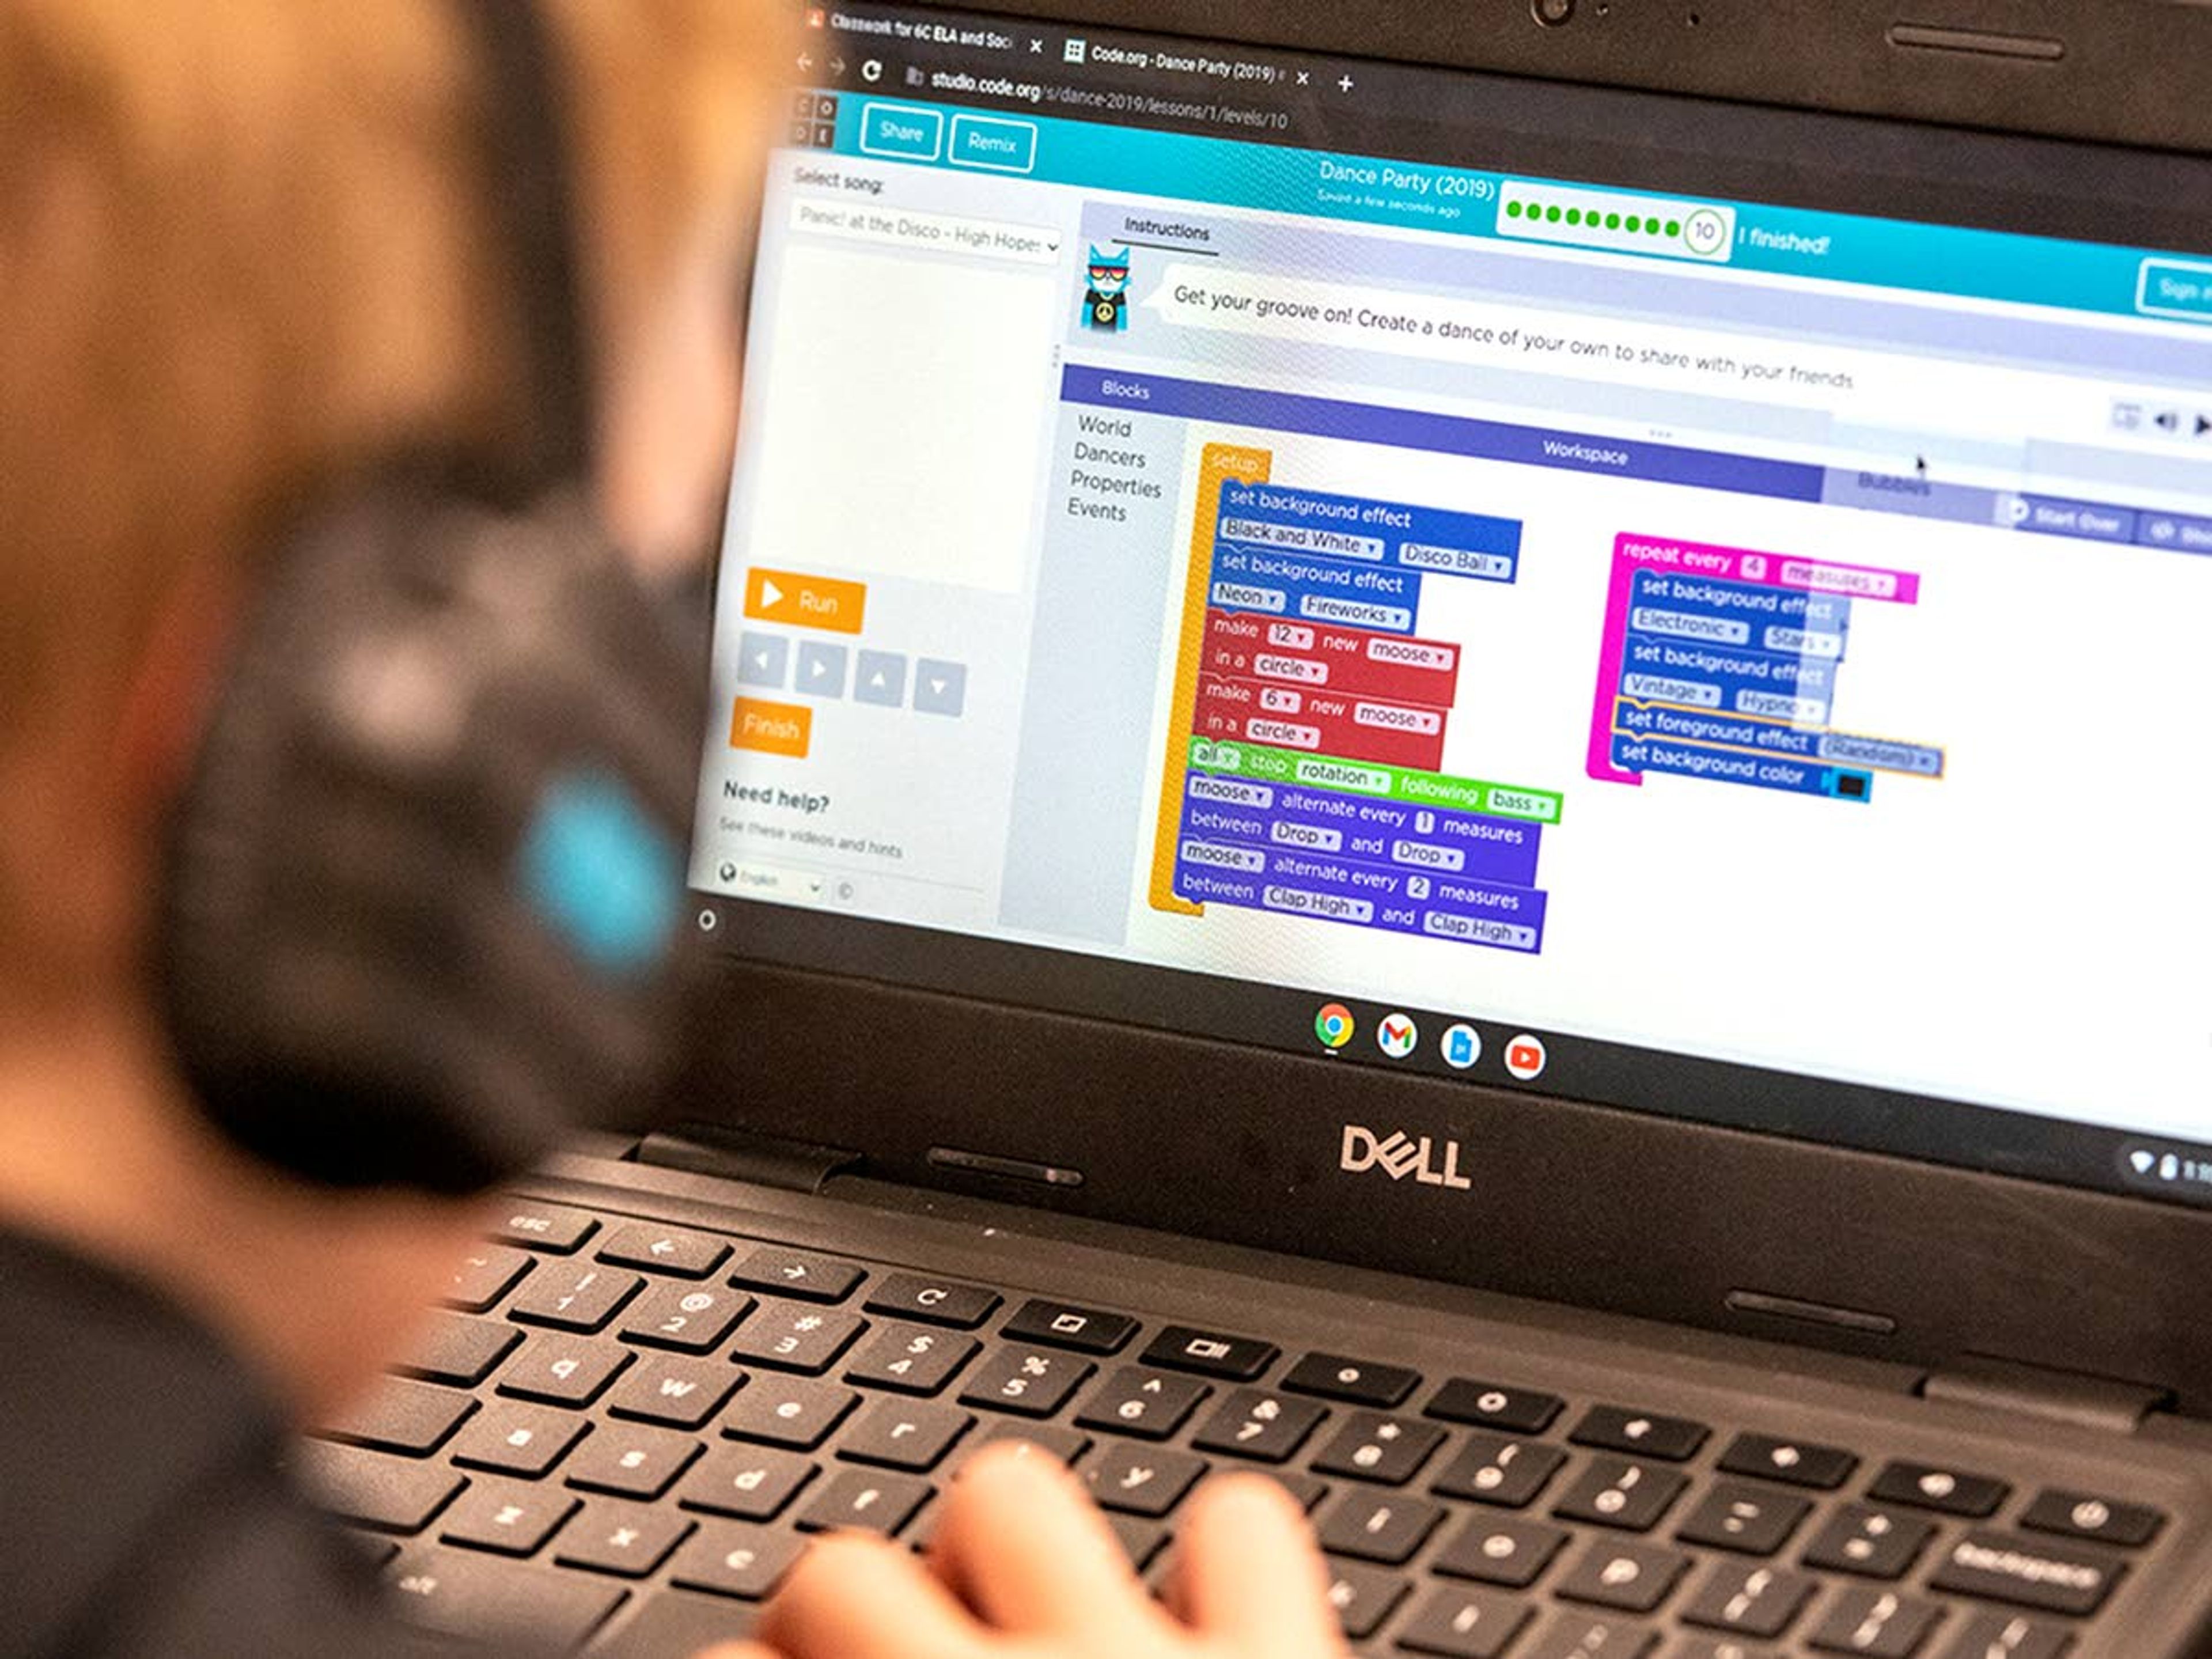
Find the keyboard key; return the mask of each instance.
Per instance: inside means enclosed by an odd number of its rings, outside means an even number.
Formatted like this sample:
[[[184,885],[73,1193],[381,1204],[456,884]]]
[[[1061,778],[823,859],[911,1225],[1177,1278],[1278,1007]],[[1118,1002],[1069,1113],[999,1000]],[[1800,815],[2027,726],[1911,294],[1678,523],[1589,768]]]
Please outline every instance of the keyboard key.
[[[1126,1316],[1039,1300],[1030,1300],[1001,1328],[1001,1334],[1008,1338],[1054,1346],[1098,1356],[1109,1356],[1119,1352],[1137,1333],[1139,1322]]]
[[[1601,1458],[1592,1462],[1553,1511],[1563,1518],[1589,1522],[1631,1532],[1645,1532],[1656,1526],[1688,1485],[1686,1477],[1676,1471],[1615,1458]]]
[[[1765,1639],[1780,1636],[1796,1619],[1814,1591],[1818,1582],[1808,1574],[1759,1565],[1720,1564],[1707,1576],[1680,1616],[1686,1622],[1741,1636]]]
[[[572,1651],[592,1634],[627,1599],[628,1591],[608,1581],[455,1549],[427,1548],[409,1553],[386,1574],[394,1610],[410,1623],[477,1642],[493,1633],[548,1653]]]
[[[2100,1607],[2127,1566],[2121,1559],[2090,1547],[1984,1528],[1955,1540],[1941,1559],[1929,1583],[1930,1589],[2076,1617],[2088,1616]]]
[[[403,1547],[397,1540],[356,1533],[349,1534],[349,1540],[368,1561],[374,1569],[380,1569],[388,1565],[398,1555]]]
[[[1615,1407],[1601,1406],[1590,1409],[1569,1437],[1574,1444],[1677,1462],[1686,1462],[1700,1449],[1710,1436],[1710,1429],[1698,1423]]]
[[[606,1403],[612,1415],[680,1429],[696,1430],[704,1426],[744,1381],[746,1374],[720,1360],[688,1358],[677,1356],[649,1355],[628,1375]]]
[[[503,1322],[469,1317],[452,1313],[438,1313],[417,1336],[407,1356],[392,1368],[401,1376],[459,1388],[472,1388],[482,1382],[522,1340],[523,1334]]]
[[[599,1221],[584,1212],[558,1206],[518,1200],[510,1205],[501,1222],[492,1229],[490,1237],[500,1243],[550,1255],[572,1255],[599,1230]]]
[[[2062,1659],[2073,1644],[2073,1632],[2069,1628],[2007,1612],[1990,1611],[1976,1613],[1958,1635],[1953,1645],[1943,1650],[1943,1659]]]
[[[1208,1470],[1205,1460],[1186,1453],[1116,1443],[1104,1448],[1083,1470],[1083,1478],[1101,1506],[1108,1510],[1155,1518],[1169,1515]]]
[[[1807,1565],[1884,1580],[1897,1580],[1908,1571],[1936,1530],[1932,1524],[1917,1518],[1856,1504],[1839,1508],[1808,1547],[1804,1559]]]
[[[1533,1585],[1571,1538],[1568,1531],[1543,1522],[1516,1519],[1477,1516],[1474,1516],[1433,1561],[1434,1571],[1443,1574],[1517,1589]]]
[[[519,1322],[585,1334],[598,1333],[642,1287],[644,1280],[637,1274],[592,1263],[579,1263],[546,1268],[538,1273],[508,1307],[508,1316]]]
[[[1056,1414],[1097,1369],[1090,1361],[1034,1347],[1015,1346],[997,1349],[969,1382],[961,1398],[963,1404],[1041,1419]]]
[[[1899,1462],[1887,1466],[1869,1488],[1869,1498],[1879,1502],[1896,1503],[1954,1516],[1978,1518],[1992,1516],[2011,1491],[2007,1484],[1996,1479],[1923,1465]]]
[[[619,1329],[619,1336],[626,1341],[700,1355],[714,1351],[755,1304],[751,1297],[741,1292],[691,1284],[672,1284],[658,1286],[632,1306]]]
[[[441,1300],[444,1306],[463,1313],[481,1314],[488,1312],[532,1270],[537,1262],[528,1253],[513,1248],[487,1245],[467,1255],[454,1272]]]
[[[1236,1382],[1253,1382],[1274,1362],[1279,1352],[1273,1344],[1184,1327],[1170,1327],[1162,1331],[1140,1357],[1144,1364]]]
[[[933,1469],[974,1425],[975,1419],[966,1412],[928,1402],[883,1399],[876,1401],[841,1438],[836,1453],[842,1458],[920,1474]]]
[[[703,1451],[699,1442],[674,1431],[647,1426],[611,1424],[596,1430],[590,1441],[568,1467],[566,1478],[569,1486],[645,1501],[659,1498]]]
[[[1316,1353],[1304,1357],[1285,1374],[1281,1385],[1286,1389],[1356,1405],[1389,1410],[1402,1403],[1420,1383],[1420,1375],[1414,1370],[1330,1354]]]
[[[1823,1652],[1862,1656],[1866,1659],[1912,1659],[1943,1612],[1937,1603],[1876,1588],[1853,1588],[1830,1604],[1828,1613],[1811,1638],[1811,1646]]]
[[[1165,1524],[1136,1516],[1109,1513],[1107,1522],[1128,1558],[1133,1571],[1141,1574],[1150,1566],[1169,1543],[1171,1534]]]
[[[904,1475],[872,1471],[848,1470],[836,1474],[799,1515],[795,1524],[803,1533],[858,1528],[896,1538],[930,1498],[933,1490],[925,1482]]]
[[[1556,1447],[1484,1435],[1472,1436],[1435,1483],[1434,1490],[1443,1495],[1510,1509],[1523,1508],[1540,1494],[1567,1459]]]
[[[1444,1438],[1444,1431],[1434,1425],[1364,1412],[1355,1413],[1314,1462],[1313,1468],[1323,1475],[1340,1475],[1388,1485],[1399,1485],[1413,1480]]]
[[[1549,1394],[1456,1378],[1444,1384],[1425,1408],[1426,1414],[1446,1421],[1527,1435],[1541,1434],[1564,1409],[1564,1401]]]
[[[774,1246],[763,1246],[743,1258],[729,1277],[732,1285],[769,1292],[780,1297],[827,1305],[840,1304],[848,1299],[866,1276],[862,1269],[844,1261]]]
[[[1586,1613],[1564,1613],[1540,1632],[1534,1645],[1523,1654],[1516,1654],[1513,1659],[1644,1659],[1659,1640],[1657,1633],[1650,1628],[1613,1617],[1595,1617]]]
[[[315,1431],[317,1437],[418,1457],[427,1456],[441,1446],[477,1408],[477,1402],[465,1394],[411,1381],[386,1380],[371,1394]]]
[[[975,1337],[902,1324],[884,1325],[857,1353],[844,1376],[848,1382],[923,1396],[937,1395],[981,1350],[981,1345]]]
[[[1176,1431],[1212,1390],[1202,1382],[1127,1366],[1118,1370],[1093,1395],[1077,1419],[1079,1425],[1152,1441],[1164,1440]]]
[[[2039,1495],[2021,1516],[2021,1525],[2030,1529],[2127,1547],[2138,1547],[2149,1542],[2163,1527],[2166,1516],[2155,1510],[2073,1492],[2048,1491]]]
[[[532,1335],[507,1367],[497,1387],[499,1394],[543,1403],[580,1408],[590,1405],[619,1374],[633,1363],[634,1355],[611,1341],[548,1333]]]
[[[753,1525],[709,1520],[704,1522],[681,1550],[672,1574],[672,1582],[679,1586],[745,1601],[763,1601],[772,1595],[803,1552],[804,1545],[796,1538]]]
[[[465,1480],[443,1466],[337,1444],[313,1444],[302,1448],[299,1455],[301,1478],[323,1509],[343,1520],[396,1534],[410,1534],[421,1532],[467,1485]]]
[[[1553,1593],[1560,1598],[1626,1612],[1647,1613],[1660,1606],[1688,1569],[1690,1558],[1678,1552],[1631,1542],[1601,1541],[1593,1546],[1556,1586]]]
[[[1663,1659],[1787,1659],[1778,1650],[1748,1644],[1734,1638],[1705,1637],[1686,1637],[1666,1650]]]
[[[860,1316],[789,1302],[763,1301],[739,1329],[730,1357],[741,1363],[750,1362],[804,1375],[819,1376],[828,1371],[868,1327]]]
[[[1308,1401],[1293,1400],[1248,1389],[1231,1395],[1195,1437],[1194,1443],[1200,1449],[1270,1464],[1282,1464],[1297,1453],[1328,1414],[1327,1408]]]
[[[1279,1468],[1271,1468],[1261,1472],[1265,1478],[1273,1480],[1287,1492],[1303,1510],[1310,1516],[1332,1490],[1326,1483],[1311,1475]]]
[[[1330,1577],[1327,1597],[1348,1641],[1363,1642],[1373,1634],[1408,1594],[1408,1586],[1401,1577],[1380,1568],[1332,1559],[1328,1564]]]
[[[589,1421],[574,1413],[542,1406],[495,1401],[470,1423],[454,1444],[450,1456],[457,1465],[531,1480],[544,1478],[590,1430]]]
[[[912,1274],[893,1274],[884,1279],[865,1305],[867,1311],[961,1329],[977,1329],[1002,1304],[998,1293],[981,1287]]]
[[[756,1611],[749,1606],[672,1589],[648,1594],[631,1614],[591,1650],[593,1659],[692,1659],[713,1647],[748,1638],[756,1623]]]
[[[1717,1482],[1691,1512],[1676,1534],[1680,1540],[1756,1556],[1770,1556],[1780,1549],[1802,1523],[1813,1507],[1808,1499],[1739,1482]]]
[[[852,1390],[833,1383],[771,1376],[757,1379],[739,1395],[724,1419],[721,1431],[727,1437],[809,1451],[821,1445],[860,1402],[860,1396]]]
[[[969,1443],[975,1449],[1003,1442],[1014,1442],[1033,1446],[1071,1466],[1094,1443],[1089,1437],[1070,1428],[1039,1423],[1001,1422],[989,1425],[985,1433]]]
[[[474,1485],[448,1511],[440,1528],[442,1541],[517,1557],[531,1556],[544,1546],[580,1506],[579,1499],[557,1486],[489,1478]]]
[[[1853,1454],[1838,1449],[1758,1435],[1739,1435],[1720,1459],[1719,1468],[1726,1473],[1754,1477],[1815,1490],[1832,1491],[1839,1488],[1857,1468],[1858,1460]]]
[[[653,1505],[601,1500],[586,1504],[582,1514],[563,1531],[555,1558],[556,1563],[629,1578],[643,1578],[657,1570],[696,1524],[682,1512]]]
[[[678,1500],[684,1507],[745,1521],[766,1522],[775,1519],[818,1473],[817,1466],[796,1454],[734,1444],[713,1450],[692,1469],[678,1490]]]
[[[597,1253],[600,1261],[689,1279],[701,1279],[711,1275],[730,1255],[730,1245],[722,1238],[648,1223],[631,1223],[618,1229]]]
[[[1397,1646],[1417,1653],[1441,1656],[1445,1659],[1498,1659],[1534,1614],[1526,1603],[1486,1590],[1445,1588],[1434,1591],[1399,1632]]]
[[[1395,1566],[1407,1563],[1443,1522],[1443,1509],[1425,1500],[1401,1495],[1354,1490],[1345,1494],[1329,1511],[1318,1529],[1322,1548],[1329,1553]]]

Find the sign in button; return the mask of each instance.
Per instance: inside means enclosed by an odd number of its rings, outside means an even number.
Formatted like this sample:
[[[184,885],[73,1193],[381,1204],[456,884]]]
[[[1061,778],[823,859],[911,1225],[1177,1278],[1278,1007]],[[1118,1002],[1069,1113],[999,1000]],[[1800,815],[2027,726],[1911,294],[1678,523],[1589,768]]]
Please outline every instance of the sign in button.
[[[2142,313],[2212,323],[2212,264],[2149,258],[2142,263],[2136,307]]]

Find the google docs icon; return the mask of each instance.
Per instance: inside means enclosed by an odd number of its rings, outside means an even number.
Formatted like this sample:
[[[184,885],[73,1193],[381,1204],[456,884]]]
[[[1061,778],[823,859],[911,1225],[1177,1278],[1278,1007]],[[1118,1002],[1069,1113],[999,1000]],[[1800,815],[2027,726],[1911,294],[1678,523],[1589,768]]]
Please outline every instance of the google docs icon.
[[[1483,1046],[1480,1033],[1470,1025],[1458,1024],[1445,1032],[1441,1045],[1442,1054],[1447,1064],[1455,1069],[1464,1071],[1473,1068],[1480,1059]]]

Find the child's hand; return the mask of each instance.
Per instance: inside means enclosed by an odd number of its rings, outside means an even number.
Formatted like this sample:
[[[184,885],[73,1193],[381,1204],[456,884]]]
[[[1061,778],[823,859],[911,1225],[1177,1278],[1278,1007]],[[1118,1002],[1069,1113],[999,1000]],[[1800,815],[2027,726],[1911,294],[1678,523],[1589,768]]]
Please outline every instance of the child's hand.
[[[858,1535],[831,1536],[809,1552],[766,1613],[757,1645],[723,1650],[708,1659],[971,1659],[1020,1654],[1025,1659],[1340,1659],[1346,1650],[1326,1595],[1327,1573],[1303,1514],[1276,1484],[1255,1476],[1214,1481],[1194,1498],[1179,1533],[1180,1558],[1168,1608],[1155,1602],[1134,1574],[1116,1540],[1076,1480],[1049,1455],[1009,1446],[979,1455],[952,1489],[924,1567],[905,1547]]]

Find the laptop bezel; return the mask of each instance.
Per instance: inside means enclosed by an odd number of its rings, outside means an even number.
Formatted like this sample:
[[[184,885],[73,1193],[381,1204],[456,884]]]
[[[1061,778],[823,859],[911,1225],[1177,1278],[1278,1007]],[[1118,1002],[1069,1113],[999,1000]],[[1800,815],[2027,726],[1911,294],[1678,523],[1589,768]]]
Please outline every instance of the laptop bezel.
[[[727,1038],[704,1060],[689,1097],[702,1121],[861,1152],[872,1177],[1583,1306],[1815,1346],[1936,1370],[1978,1358],[2113,1379],[2172,1393],[2182,1410],[2212,1413],[2212,1329],[2178,1318],[2212,1244],[2212,1213],[1619,1109],[1528,1097],[895,985],[723,958]],[[1892,9],[1866,3],[1578,2],[1575,23],[1543,27],[1526,0],[1484,0],[1451,10],[1402,0],[1358,12],[1302,0],[1240,19],[1165,0],[981,2],[958,9],[1487,70],[2178,151],[2212,151],[2212,10],[2161,2],[2116,13],[2086,4],[1950,5],[1912,17],[1916,27],[2060,43],[2055,58],[1895,45]],[[1338,1154],[1348,1125],[1456,1146],[1466,1190],[1342,1172]],[[1080,1174],[1079,1186],[946,1167],[946,1152]]]

